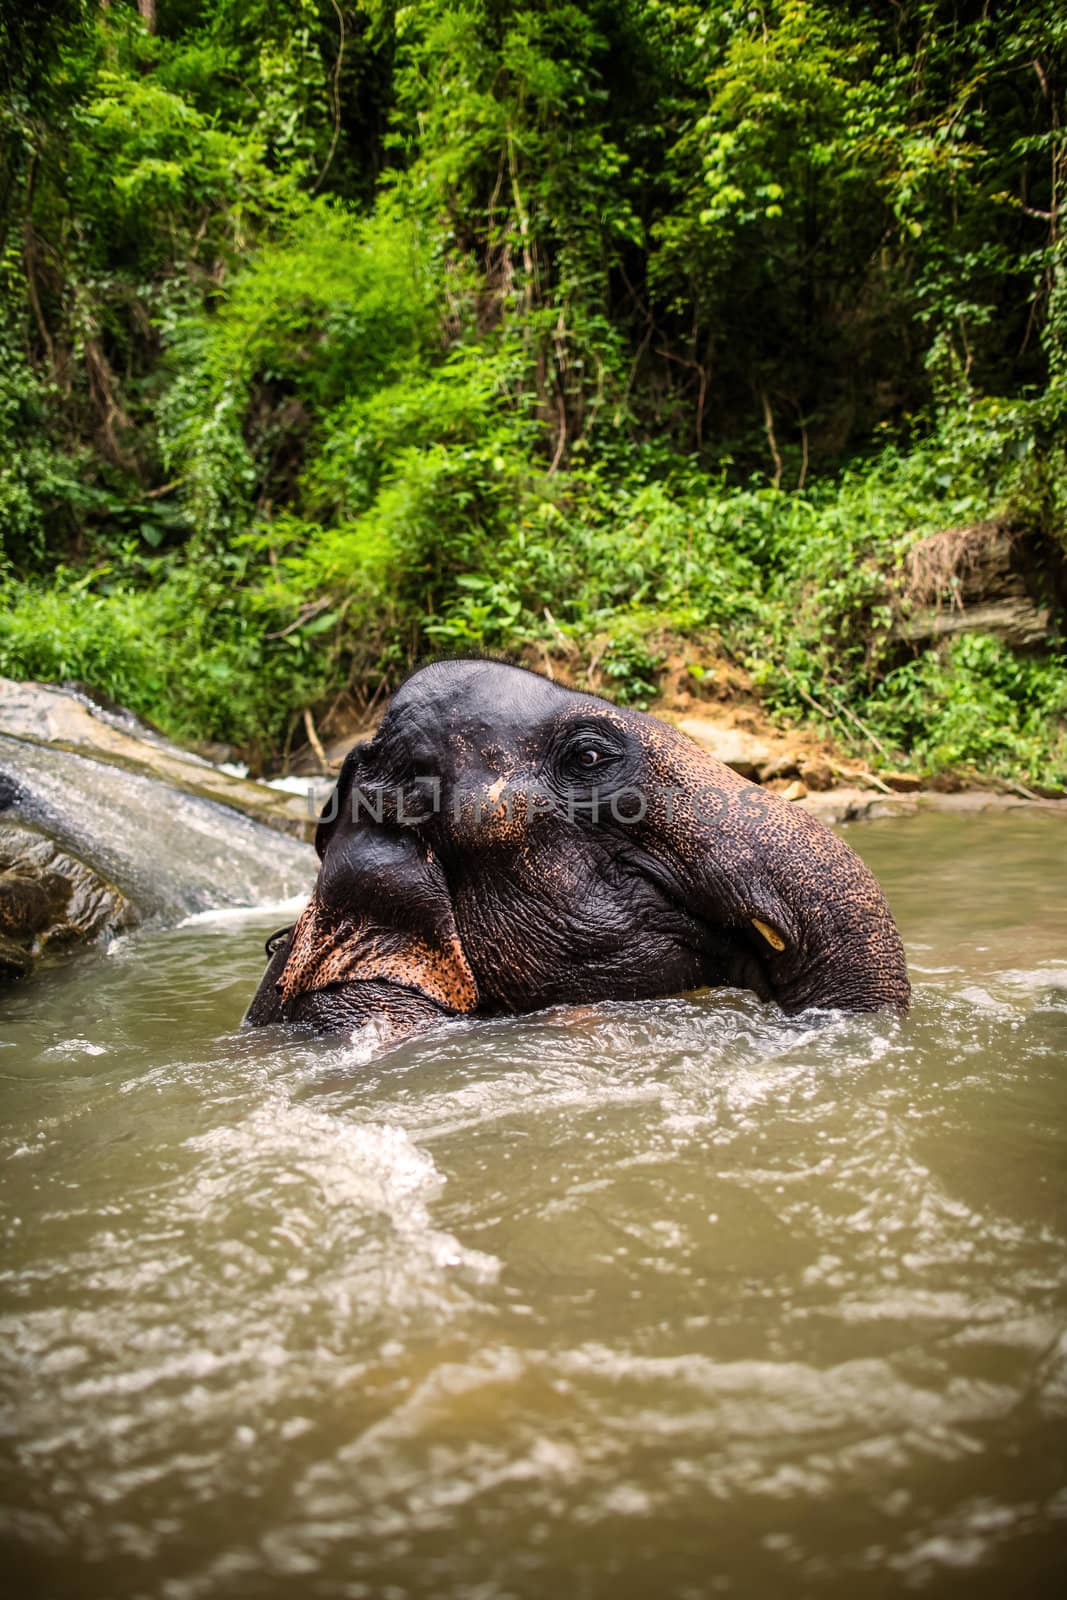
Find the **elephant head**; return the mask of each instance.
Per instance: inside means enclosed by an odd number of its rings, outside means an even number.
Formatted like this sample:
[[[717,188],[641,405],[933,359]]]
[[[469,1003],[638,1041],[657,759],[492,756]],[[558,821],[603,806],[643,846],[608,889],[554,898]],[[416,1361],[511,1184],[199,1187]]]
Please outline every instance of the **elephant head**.
[[[909,988],[901,940],[876,880],[851,849],[809,813],[743,779],[663,722],[509,665],[480,660],[448,660],[417,671],[397,692],[373,740],[350,752],[316,838],[322,866],[316,890],[273,980],[283,1017],[347,1028],[351,1006],[373,1000],[368,983],[398,985],[422,1007],[454,1012],[520,1012],[556,1003],[646,997],[712,985],[746,986],[791,1014],[816,1006],[854,1011],[908,1008]]]

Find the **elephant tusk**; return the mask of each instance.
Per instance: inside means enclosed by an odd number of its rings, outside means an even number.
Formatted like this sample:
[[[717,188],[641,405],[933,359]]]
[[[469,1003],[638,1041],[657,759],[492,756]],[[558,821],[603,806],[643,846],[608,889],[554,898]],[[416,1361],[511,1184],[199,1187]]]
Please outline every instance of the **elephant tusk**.
[[[776,930],[758,918],[751,918],[751,924],[774,950],[782,952],[785,948],[785,942]]]

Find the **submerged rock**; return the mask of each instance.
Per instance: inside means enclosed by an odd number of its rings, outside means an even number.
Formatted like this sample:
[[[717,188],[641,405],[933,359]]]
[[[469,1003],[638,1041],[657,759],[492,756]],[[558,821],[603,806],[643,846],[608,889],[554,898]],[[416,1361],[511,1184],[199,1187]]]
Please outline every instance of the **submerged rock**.
[[[0,978],[25,976],[42,953],[124,930],[138,921],[136,910],[122,893],[84,861],[60,848],[44,831],[6,815],[0,819]]]
[[[301,801],[231,777],[173,745],[122,712],[95,708],[82,697],[41,686],[0,683],[0,979],[24,976],[42,955],[111,935],[144,921],[175,922],[194,912],[287,899],[307,890],[314,878],[316,859],[310,846],[282,832],[303,809]]]

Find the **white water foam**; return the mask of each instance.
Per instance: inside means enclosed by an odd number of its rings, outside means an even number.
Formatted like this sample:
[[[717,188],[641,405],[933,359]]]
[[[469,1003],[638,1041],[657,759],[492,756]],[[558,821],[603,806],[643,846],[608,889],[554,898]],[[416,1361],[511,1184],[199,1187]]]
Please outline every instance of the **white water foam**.
[[[269,916],[288,917],[298,917],[309,900],[308,894],[300,894],[289,898],[249,905],[213,908],[188,915],[176,925],[181,928],[206,924],[239,924],[251,919],[265,918]]]

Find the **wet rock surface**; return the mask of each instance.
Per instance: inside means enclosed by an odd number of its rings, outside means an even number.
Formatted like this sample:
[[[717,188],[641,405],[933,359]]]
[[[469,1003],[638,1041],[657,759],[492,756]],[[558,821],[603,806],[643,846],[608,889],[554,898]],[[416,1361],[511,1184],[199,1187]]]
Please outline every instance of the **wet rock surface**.
[[[0,682],[0,980],[25,977],[39,961],[145,923],[172,924],[200,911],[286,899],[307,891],[315,875],[315,858],[311,847],[284,831],[307,812],[303,799],[231,777],[169,742],[125,713],[92,706],[84,697],[47,687]]]
[[[23,742],[60,749],[133,773],[137,773],[214,802],[299,839],[310,837],[310,821],[306,805],[299,795],[288,794],[228,773],[193,751],[178,746],[122,708],[96,702],[80,689],[0,679],[0,733]]]
[[[1036,797],[979,789],[944,792],[931,790],[909,793],[883,793],[867,788],[845,786],[808,796],[800,802],[830,827],[849,822],[895,817],[909,817],[934,812],[968,815],[990,812],[1025,810],[1038,810],[1057,815],[1067,820],[1067,800]]]
[[[125,930],[140,920],[135,908],[123,894],[84,861],[60,848],[44,831],[17,819],[0,817],[0,978],[26,976],[41,955]]]

